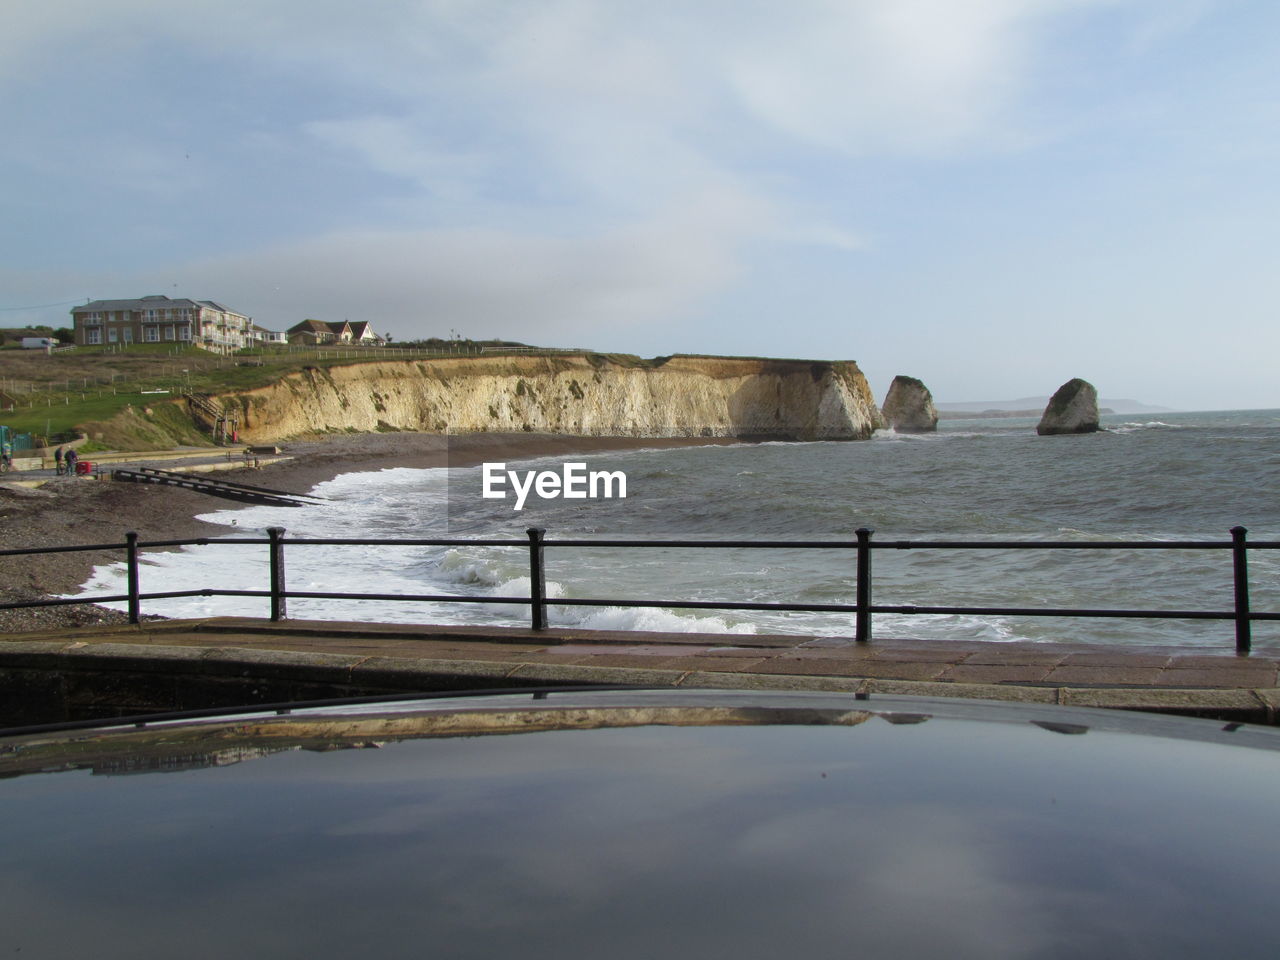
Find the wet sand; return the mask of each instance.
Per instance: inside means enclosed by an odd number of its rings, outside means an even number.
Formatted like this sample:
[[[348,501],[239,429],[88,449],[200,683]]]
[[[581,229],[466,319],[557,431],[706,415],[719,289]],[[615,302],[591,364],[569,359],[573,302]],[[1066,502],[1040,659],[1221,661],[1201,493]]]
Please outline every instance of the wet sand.
[[[233,502],[175,487],[104,482],[82,477],[63,477],[32,490],[0,484],[0,546],[7,549],[124,543],[125,532],[136,531],[143,541],[187,539],[224,535],[227,528],[194,519],[197,515],[228,508]],[[540,457],[633,449],[732,443],[727,439],[657,439],[576,437],[523,434],[473,434],[448,437],[436,434],[389,433],[345,435],[279,445],[291,459],[257,469],[220,472],[219,477],[295,493],[307,493],[317,484],[342,474],[398,467],[472,466],[486,461],[515,461]],[[11,602],[72,593],[88,579],[96,565],[122,560],[122,549],[0,557],[0,596]],[[123,614],[87,605],[0,610],[0,634],[124,620]],[[171,470],[179,463],[171,461],[159,465]]]

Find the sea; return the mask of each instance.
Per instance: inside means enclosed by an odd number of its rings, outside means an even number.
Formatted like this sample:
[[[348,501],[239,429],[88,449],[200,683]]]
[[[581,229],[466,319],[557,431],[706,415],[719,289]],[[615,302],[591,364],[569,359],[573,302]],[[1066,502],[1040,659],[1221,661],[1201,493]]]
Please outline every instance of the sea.
[[[512,496],[485,498],[483,467],[373,470],[342,475],[311,490],[321,500],[305,508],[254,506],[212,510],[201,518],[226,527],[228,537],[263,537],[268,527],[284,527],[287,538],[510,539],[513,546],[286,545],[286,588],[296,591],[467,596],[487,602],[289,599],[288,613],[294,619],[527,626],[529,608],[486,599],[529,595],[528,528],[543,527],[549,540],[653,540],[854,541],[859,528],[871,529],[874,541],[1228,542],[1232,527],[1245,526],[1250,541],[1280,541],[1280,409],[1103,417],[1103,433],[1039,438],[1033,419],[943,420],[936,434],[902,435],[883,430],[866,442],[779,442],[621,451],[507,463],[502,470],[562,473],[565,462],[584,463],[584,471],[625,473],[626,496],[575,499],[530,497],[519,511]],[[872,603],[884,605],[1230,611],[1233,603],[1232,558],[1228,550],[990,550],[903,547],[872,551]],[[855,602],[856,568],[852,549],[550,547],[546,551],[546,587],[550,598],[848,604]],[[1235,629],[1226,621],[891,613],[873,615],[875,637],[1231,648]],[[547,614],[553,627],[851,638],[854,616],[846,612],[751,612],[553,604]],[[140,578],[144,593],[198,589],[266,590],[269,565],[265,546],[216,543],[145,555]],[[267,600],[240,596],[144,601],[143,612],[171,617],[267,616]],[[1251,603],[1255,611],[1280,611],[1280,550],[1258,549],[1248,554]],[[123,563],[98,567],[80,594],[124,593]],[[1280,623],[1254,622],[1254,648],[1280,647]]]

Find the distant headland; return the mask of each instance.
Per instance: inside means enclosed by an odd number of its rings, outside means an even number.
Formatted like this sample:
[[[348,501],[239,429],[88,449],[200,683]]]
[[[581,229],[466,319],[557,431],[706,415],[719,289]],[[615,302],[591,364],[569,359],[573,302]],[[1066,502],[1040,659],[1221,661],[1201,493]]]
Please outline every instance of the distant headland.
[[[934,402],[940,420],[1015,418],[1040,418],[1051,397],[1047,396],[1027,397],[1011,400],[995,400],[944,402]],[[1174,412],[1174,408],[1148,404],[1130,399],[1104,399],[1099,399],[1099,414],[1154,414]]]

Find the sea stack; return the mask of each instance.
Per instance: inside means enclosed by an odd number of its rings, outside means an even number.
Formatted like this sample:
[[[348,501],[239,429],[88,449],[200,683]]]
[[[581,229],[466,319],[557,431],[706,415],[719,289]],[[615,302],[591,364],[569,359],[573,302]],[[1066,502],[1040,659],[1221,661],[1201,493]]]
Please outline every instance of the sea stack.
[[[938,417],[930,392],[920,379],[899,375],[894,378],[880,412],[887,426],[899,433],[919,433],[936,432]]]
[[[1088,382],[1075,377],[1060,387],[1051,398],[1037,427],[1037,434],[1043,435],[1079,434],[1099,431],[1099,413],[1096,389]]]

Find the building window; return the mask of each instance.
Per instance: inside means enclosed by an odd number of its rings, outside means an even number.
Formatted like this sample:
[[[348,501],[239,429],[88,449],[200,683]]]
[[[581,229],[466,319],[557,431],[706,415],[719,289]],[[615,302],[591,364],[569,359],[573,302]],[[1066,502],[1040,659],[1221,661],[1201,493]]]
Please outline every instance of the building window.
[[[86,340],[86,344],[93,345],[101,343],[101,329],[90,329],[85,331]]]
[[[164,340],[169,341],[174,340],[174,328],[170,325],[166,325],[163,329]]]
[[[153,326],[147,326],[143,328],[144,338],[144,342],[158,342],[159,338],[159,331],[157,327]]]
[[[134,339],[133,332],[133,328],[127,327],[122,330],[123,340],[126,344],[132,343]]]
[[[177,334],[178,339],[182,341],[189,341],[191,338],[190,325],[184,324],[177,328],[178,333]]]
[[[113,327],[108,328],[108,340],[111,344],[117,342],[119,337],[119,332],[117,328]]]

